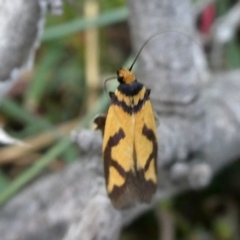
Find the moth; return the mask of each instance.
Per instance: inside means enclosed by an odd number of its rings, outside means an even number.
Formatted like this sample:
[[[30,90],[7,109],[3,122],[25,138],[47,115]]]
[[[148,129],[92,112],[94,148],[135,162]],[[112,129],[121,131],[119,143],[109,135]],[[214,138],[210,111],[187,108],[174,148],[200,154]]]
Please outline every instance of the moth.
[[[138,81],[132,71],[132,68],[141,50],[140,51],[129,69],[123,68],[117,71],[117,78],[119,85],[114,92],[109,92],[111,102],[107,114],[98,116],[94,121],[98,129],[102,130],[103,138],[102,150],[104,165],[104,169],[106,184],[106,188],[111,201],[115,208],[121,209],[133,206],[138,202],[150,202],[156,190],[158,181],[157,174],[157,159],[158,145],[155,118],[151,102],[149,98],[151,91]]]

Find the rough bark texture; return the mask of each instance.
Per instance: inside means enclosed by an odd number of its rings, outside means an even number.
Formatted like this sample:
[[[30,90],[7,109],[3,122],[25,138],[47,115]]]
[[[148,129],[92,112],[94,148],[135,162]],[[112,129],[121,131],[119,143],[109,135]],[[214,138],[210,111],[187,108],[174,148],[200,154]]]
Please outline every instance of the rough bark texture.
[[[40,5],[38,1],[12,0],[14,1],[2,1],[0,9],[0,50],[0,99],[2,99],[13,85],[14,85],[24,69],[31,67],[34,54],[36,48],[38,44],[37,41],[38,35],[43,24],[43,22],[39,20],[42,19],[42,15]]]
[[[0,53],[0,100],[2,99],[16,82],[25,70],[31,70],[33,63],[36,49],[37,49],[43,28],[45,19],[44,18],[48,4],[52,8],[53,12],[60,8],[60,0],[10,0],[12,1],[1,0],[0,3]]]
[[[205,76],[206,70],[198,63],[204,61],[199,51],[199,46],[193,40],[194,28],[191,7],[189,1],[181,1],[181,5],[177,0],[173,1],[164,1],[152,0],[150,4],[145,3],[144,0],[138,1],[129,1],[129,7],[132,8],[130,21],[131,31],[136,52],[148,38],[156,33],[162,33],[150,41],[143,51],[139,58],[139,80],[147,84],[150,78],[149,87],[155,90],[151,97],[157,101],[156,106],[160,107],[162,104],[176,102],[174,103],[185,104],[194,100],[198,94],[200,85],[206,80]],[[167,31],[174,31],[172,32],[165,32]]]
[[[161,37],[161,41],[154,41],[143,51],[139,60],[141,68],[137,73],[140,81],[151,78],[153,100],[160,119],[160,125],[158,129],[160,144],[158,166],[160,182],[154,202],[177,193],[186,189],[202,187],[207,185],[213,175],[240,155],[240,93],[239,71],[211,75],[207,73],[204,63],[204,59],[196,45],[186,37],[175,34]],[[113,209],[106,195],[101,156],[101,133],[85,130],[81,130],[75,140],[82,150],[84,156],[78,161],[61,172],[47,176],[43,176],[23,191],[0,210],[0,235],[3,240],[36,240],[55,239],[74,240],[78,239],[91,240],[111,240],[118,239],[121,228],[151,206],[141,206],[120,212]],[[153,0],[149,1],[141,0],[128,0],[131,13],[130,18],[134,46],[137,50],[145,40],[154,33],[164,28],[178,28],[189,35],[193,34],[193,22],[188,1],[165,0]]]

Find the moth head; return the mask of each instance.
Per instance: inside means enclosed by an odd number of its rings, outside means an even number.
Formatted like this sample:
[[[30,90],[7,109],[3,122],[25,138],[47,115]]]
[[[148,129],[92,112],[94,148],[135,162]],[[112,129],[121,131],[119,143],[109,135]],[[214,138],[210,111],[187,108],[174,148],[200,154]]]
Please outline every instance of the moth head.
[[[125,68],[122,68],[118,70],[117,73],[117,78],[119,83],[128,84],[130,84],[134,82],[135,80],[136,82],[136,78],[132,71]]]

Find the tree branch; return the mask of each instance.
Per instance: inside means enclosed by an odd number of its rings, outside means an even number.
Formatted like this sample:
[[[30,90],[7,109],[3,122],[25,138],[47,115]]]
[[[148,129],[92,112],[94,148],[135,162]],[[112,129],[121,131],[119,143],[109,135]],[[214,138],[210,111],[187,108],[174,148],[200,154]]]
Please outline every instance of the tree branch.
[[[240,143],[240,93],[239,71],[223,73],[206,78],[207,70],[201,72],[196,58],[202,58],[202,54],[195,54],[194,44],[184,39],[179,40],[178,35],[174,35],[174,37],[164,36],[166,40],[156,43],[141,54],[140,63],[141,68],[137,74],[144,79],[153,79],[154,81],[152,89],[158,92],[153,99],[160,118],[160,124],[158,131],[160,146],[158,163],[159,177],[158,191],[153,203],[187,189],[196,189],[207,185],[213,175],[235,159],[240,153],[239,147]],[[123,211],[118,211],[113,208],[106,194],[101,153],[101,133],[83,129],[75,135],[75,139],[83,153],[82,158],[61,172],[55,173],[41,178],[23,191],[0,210],[0,234],[2,239],[7,240],[60,239],[69,240],[82,239],[111,240],[118,239],[122,227],[130,222],[143,212],[152,207],[148,205],[140,205],[135,208]],[[169,22],[167,26],[183,25],[180,29],[192,29],[192,19],[188,16],[189,4],[187,0],[182,1],[182,5],[175,0],[161,1],[128,0],[131,12],[131,24],[133,31],[133,42],[137,50],[146,38],[159,29],[160,22],[164,24],[173,18],[173,25]],[[159,53],[159,48],[168,58],[162,59]],[[152,50],[152,56],[148,49]]]
[[[0,100],[2,99],[16,82],[25,70],[31,70],[34,60],[35,52],[39,45],[40,38],[43,30],[45,13],[49,4],[52,8],[52,12],[56,14],[61,14],[61,0],[12,0],[10,1],[2,1],[0,9],[0,50]]]

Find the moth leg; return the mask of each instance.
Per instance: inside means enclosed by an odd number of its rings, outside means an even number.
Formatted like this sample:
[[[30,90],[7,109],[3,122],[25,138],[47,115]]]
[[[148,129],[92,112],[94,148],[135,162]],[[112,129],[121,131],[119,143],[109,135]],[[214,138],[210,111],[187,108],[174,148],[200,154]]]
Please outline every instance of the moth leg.
[[[96,124],[96,128],[94,129],[99,130],[103,133],[101,134],[104,135],[104,133],[106,120],[106,116],[108,115],[104,114],[100,114],[98,115],[94,118],[94,123]]]

